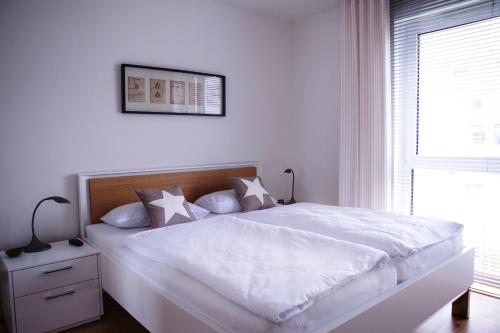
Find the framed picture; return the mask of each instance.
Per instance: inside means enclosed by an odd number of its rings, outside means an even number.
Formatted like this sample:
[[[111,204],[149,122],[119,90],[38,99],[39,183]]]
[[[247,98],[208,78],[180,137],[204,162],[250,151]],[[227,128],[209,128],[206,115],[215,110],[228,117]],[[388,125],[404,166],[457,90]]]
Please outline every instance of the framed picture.
[[[121,64],[122,101],[122,113],[154,114],[166,114],[212,116],[225,116],[225,76],[221,75],[173,69],[125,64]]]

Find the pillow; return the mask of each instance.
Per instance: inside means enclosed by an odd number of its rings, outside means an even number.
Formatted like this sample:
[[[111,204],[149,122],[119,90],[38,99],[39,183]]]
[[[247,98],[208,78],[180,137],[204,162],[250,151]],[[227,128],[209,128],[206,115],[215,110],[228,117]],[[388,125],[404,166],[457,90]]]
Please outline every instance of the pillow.
[[[137,228],[146,227],[150,225],[150,220],[145,208],[142,202],[136,202],[129,204],[123,205],[115,208],[110,211],[102,217],[101,216],[101,221],[113,226],[120,228]]]
[[[208,194],[201,197],[195,201],[195,204],[213,213],[222,214],[230,213],[235,212],[240,212],[242,209],[238,201],[235,190],[225,190],[223,191],[219,191]]]
[[[275,206],[280,206],[283,204],[278,203],[278,199],[274,198],[276,197],[271,196],[271,200],[272,200]]]
[[[113,226],[120,228],[141,228],[150,226],[150,219],[142,201],[124,205],[115,208],[102,217],[101,221]],[[192,203],[188,203],[189,206],[196,220],[203,219],[206,215],[210,213],[209,211]]]
[[[186,200],[180,187],[176,186],[171,188],[163,189],[152,189],[136,190],[137,194],[142,201],[151,220],[151,228],[157,228],[193,221],[195,218]]]
[[[209,215],[210,211],[206,209],[191,203],[188,203],[191,210],[196,220],[197,220],[204,218],[208,213]]]
[[[275,205],[268,192],[264,187],[262,181],[260,177],[253,178],[230,178],[229,180],[235,191],[236,191],[238,200],[242,208],[245,212],[275,207]]]

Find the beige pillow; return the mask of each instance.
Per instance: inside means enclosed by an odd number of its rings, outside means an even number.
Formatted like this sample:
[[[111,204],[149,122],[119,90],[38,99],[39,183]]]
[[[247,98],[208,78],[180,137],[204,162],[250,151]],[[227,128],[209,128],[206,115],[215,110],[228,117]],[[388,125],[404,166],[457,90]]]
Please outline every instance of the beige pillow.
[[[176,187],[160,189],[146,189],[136,190],[137,194],[143,203],[150,218],[152,228],[156,228],[194,221],[195,218],[190,208],[188,203],[185,199],[182,190],[178,185]]]
[[[235,191],[236,191],[238,199],[243,211],[245,212],[275,207],[270,195],[263,185],[262,181],[260,177],[256,177],[254,178],[230,178],[229,181]]]

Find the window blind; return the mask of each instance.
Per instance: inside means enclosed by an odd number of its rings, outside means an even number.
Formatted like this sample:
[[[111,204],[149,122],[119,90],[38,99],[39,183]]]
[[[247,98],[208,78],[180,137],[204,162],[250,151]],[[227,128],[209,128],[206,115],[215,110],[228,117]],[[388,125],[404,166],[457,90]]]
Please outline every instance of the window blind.
[[[391,206],[394,211],[452,219],[464,223],[466,228],[466,242],[476,246],[475,281],[500,288],[500,246],[496,237],[500,237],[500,213],[497,202],[500,194],[500,0],[392,0],[391,5],[391,54],[392,104],[391,131],[392,153]]]

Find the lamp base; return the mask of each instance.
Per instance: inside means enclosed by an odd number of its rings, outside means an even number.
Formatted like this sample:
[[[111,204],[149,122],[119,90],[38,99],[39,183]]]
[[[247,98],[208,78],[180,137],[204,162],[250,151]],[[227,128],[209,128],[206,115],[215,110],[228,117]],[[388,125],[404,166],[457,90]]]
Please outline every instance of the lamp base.
[[[293,196],[292,197],[285,205],[295,204],[296,202]]]
[[[50,249],[52,245],[41,242],[33,233],[32,239],[30,243],[24,250],[24,252],[28,253],[39,252],[45,251]]]

